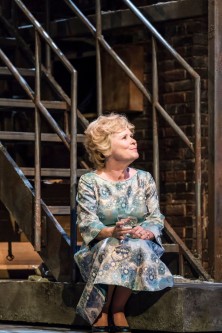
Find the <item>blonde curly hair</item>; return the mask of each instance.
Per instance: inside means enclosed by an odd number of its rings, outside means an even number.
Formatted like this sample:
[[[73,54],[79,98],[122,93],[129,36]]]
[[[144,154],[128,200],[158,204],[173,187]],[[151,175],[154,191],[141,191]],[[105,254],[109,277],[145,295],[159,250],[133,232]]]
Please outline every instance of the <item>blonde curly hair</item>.
[[[90,161],[91,161],[96,169],[101,169],[105,166],[105,162],[106,158],[110,155],[111,151],[111,135],[118,132],[128,129],[133,132],[135,127],[132,123],[129,122],[127,118],[123,115],[112,113],[108,115],[103,115],[99,116],[96,120],[90,123],[85,131],[85,140],[84,144],[89,156]]]

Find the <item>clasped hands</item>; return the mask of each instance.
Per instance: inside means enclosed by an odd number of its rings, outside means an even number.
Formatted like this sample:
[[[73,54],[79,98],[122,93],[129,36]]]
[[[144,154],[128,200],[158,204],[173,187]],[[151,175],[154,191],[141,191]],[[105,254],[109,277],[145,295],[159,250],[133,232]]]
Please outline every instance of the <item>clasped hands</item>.
[[[130,235],[130,237],[136,239],[151,240],[155,237],[153,233],[150,231],[145,229],[139,225],[136,226],[132,228],[133,227],[124,227],[124,222],[120,221],[117,221],[113,231],[113,237],[122,240],[128,235]]]

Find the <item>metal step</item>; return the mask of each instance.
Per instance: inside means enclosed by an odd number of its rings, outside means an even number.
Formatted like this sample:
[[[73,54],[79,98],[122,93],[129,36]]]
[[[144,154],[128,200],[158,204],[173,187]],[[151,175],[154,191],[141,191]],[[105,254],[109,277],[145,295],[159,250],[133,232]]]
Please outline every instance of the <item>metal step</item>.
[[[29,132],[24,132],[4,131],[0,131],[0,140],[20,141],[35,141],[35,133]],[[50,142],[61,142],[61,141],[60,137],[56,134],[50,133],[41,133],[41,141]],[[77,142],[79,143],[83,143],[84,141],[84,134],[77,134]]]
[[[35,75],[35,68],[17,68],[17,69],[22,76],[30,77],[34,77]],[[0,75],[8,76],[12,76],[12,74],[8,68],[9,67],[0,67]]]
[[[60,178],[66,177],[70,177],[70,169],[60,168],[52,169],[54,168],[41,168],[41,176],[44,177],[62,177]],[[25,176],[35,176],[35,169],[33,168],[24,167],[20,167]],[[79,177],[89,171],[88,169],[77,169],[77,176]]]
[[[51,211],[53,215],[70,215],[70,206],[48,206],[49,210]]]
[[[17,108],[34,108],[35,106],[35,105],[32,100],[22,99],[4,98],[0,98],[0,107],[5,107],[12,108],[10,107]],[[68,110],[69,108],[67,103],[63,101],[41,101],[45,108],[50,109],[55,109]]]

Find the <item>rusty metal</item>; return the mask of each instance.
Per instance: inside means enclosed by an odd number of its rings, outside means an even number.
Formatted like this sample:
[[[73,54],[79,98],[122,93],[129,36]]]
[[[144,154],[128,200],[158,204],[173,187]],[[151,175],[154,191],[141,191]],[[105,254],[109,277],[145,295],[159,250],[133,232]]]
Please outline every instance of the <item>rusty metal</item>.
[[[70,224],[70,229],[71,233],[70,237],[71,243],[71,252],[72,254],[76,253],[77,249],[77,242],[76,217],[77,211],[76,213],[77,208],[76,204],[77,184],[77,117],[76,113],[77,107],[77,73],[73,72],[72,76],[71,85],[71,98],[72,102],[71,109],[71,125],[70,123],[71,131],[70,156],[70,217],[71,215]],[[76,280],[76,267],[73,259],[71,263],[72,267],[72,273],[71,280],[75,282]]]
[[[50,0],[46,0],[45,4],[46,12],[46,30],[49,35],[50,35]],[[46,48],[46,65],[47,71],[51,73],[52,66],[51,59],[51,49],[49,45],[47,43]]]
[[[102,32],[101,11],[100,0],[96,0],[96,63],[97,83],[97,114],[100,115],[102,114],[102,106],[103,108],[102,101],[102,78],[101,59],[101,53],[99,40],[100,36],[101,38]]]
[[[158,120],[157,111],[155,106],[157,102],[158,98],[158,77],[157,60],[156,47],[156,43],[153,37],[152,38],[152,80],[153,92],[152,97],[153,97],[152,101],[153,121],[153,162],[154,160],[153,167],[153,171],[155,182],[156,182],[157,192],[159,194],[160,185],[159,174],[159,150],[158,129]]]
[[[35,204],[34,215],[34,220],[35,224],[34,231],[35,235],[34,240],[34,248],[37,252],[41,250],[41,156],[41,121],[39,111],[37,106],[35,108],[35,182],[34,180],[35,186],[35,199],[34,206]],[[41,98],[41,78],[40,80],[41,72],[40,68],[41,66],[41,48],[40,39],[37,31],[35,31],[35,55],[36,62],[35,66],[36,70],[35,83],[35,101],[36,105],[40,102]]]
[[[200,260],[202,260],[203,244],[202,245],[203,230],[201,214],[201,131],[200,108],[200,77],[196,77],[195,80],[195,131],[196,136],[195,139],[195,185],[196,207],[196,217],[197,239],[197,253],[199,257]]]

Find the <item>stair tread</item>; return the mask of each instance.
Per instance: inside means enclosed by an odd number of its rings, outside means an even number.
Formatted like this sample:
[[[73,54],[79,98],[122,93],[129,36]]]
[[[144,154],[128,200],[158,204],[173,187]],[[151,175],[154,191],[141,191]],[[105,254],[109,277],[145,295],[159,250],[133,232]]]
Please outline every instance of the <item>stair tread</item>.
[[[35,68],[17,68],[17,69],[21,75],[27,76],[31,76],[34,77],[35,75]],[[0,75],[9,75],[11,76],[12,74],[8,68],[9,67],[0,67]]]
[[[35,133],[31,132],[23,132],[5,131],[0,131],[0,140],[10,140],[19,141],[17,140],[26,141],[35,141]],[[54,142],[61,142],[61,141],[60,137],[56,134],[52,133],[41,133],[41,141]],[[84,134],[77,134],[77,142],[84,142]]]
[[[68,168],[41,168],[41,175],[44,177],[70,177],[70,169]],[[35,174],[35,168],[27,167],[20,167],[20,168],[25,175],[28,176],[34,176]],[[89,171],[88,169],[77,169],[77,176],[79,177]]]
[[[25,99],[7,98],[0,98],[0,106],[3,107],[9,107],[27,108],[31,108],[35,107],[35,105],[33,101],[29,99]],[[68,106],[66,102],[62,101],[45,101],[41,100],[42,104],[48,109],[56,109],[67,110],[68,108]]]

